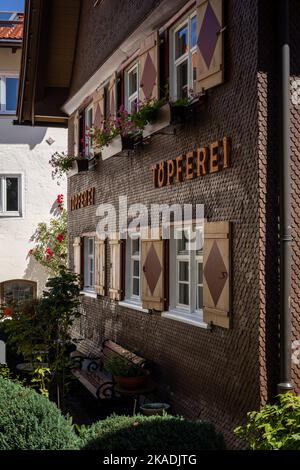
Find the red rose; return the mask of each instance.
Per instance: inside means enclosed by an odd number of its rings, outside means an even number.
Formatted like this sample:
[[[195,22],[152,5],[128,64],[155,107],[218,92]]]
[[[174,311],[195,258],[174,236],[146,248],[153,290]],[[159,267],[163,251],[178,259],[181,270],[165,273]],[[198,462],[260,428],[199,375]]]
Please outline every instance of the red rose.
[[[33,249],[30,249],[28,253],[29,256],[31,256],[33,252]]]
[[[53,257],[54,255],[54,253],[51,248],[47,248],[46,251],[46,258],[48,259]]]
[[[62,234],[59,234],[60,235],[57,235],[56,239],[60,244],[65,238],[66,237]]]
[[[59,203],[59,205],[63,204],[63,200],[64,198],[63,194],[59,194],[57,197],[56,201],[58,205]]]

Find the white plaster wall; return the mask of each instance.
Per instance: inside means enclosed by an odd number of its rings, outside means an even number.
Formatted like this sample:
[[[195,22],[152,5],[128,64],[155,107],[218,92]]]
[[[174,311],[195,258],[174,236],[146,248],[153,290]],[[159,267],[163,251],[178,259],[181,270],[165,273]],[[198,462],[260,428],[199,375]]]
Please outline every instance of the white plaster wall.
[[[53,215],[53,205],[58,194],[66,194],[66,181],[62,181],[58,187],[57,181],[52,181],[51,168],[48,162],[52,154],[56,151],[65,151],[67,146],[67,130],[63,129],[14,126],[12,122],[12,117],[4,118],[0,116],[0,174],[7,173],[22,174],[22,190],[23,194],[22,217],[14,218],[0,216],[0,282],[12,279],[27,279],[37,281],[39,294],[43,288],[48,275],[43,268],[30,257],[28,257],[28,252],[32,246],[30,239],[39,222],[48,222]],[[50,137],[55,141],[50,147],[46,140]]]
[[[0,216],[0,282],[16,279],[24,279],[36,281],[38,285],[38,294],[42,292],[48,276],[47,272],[33,258],[28,256],[28,252],[33,246],[30,240],[39,222],[49,222],[53,214],[53,205],[58,194],[64,194],[66,200],[66,180],[62,181],[58,187],[57,181],[53,181],[51,174],[52,170],[49,161],[52,154],[57,151],[61,152],[67,150],[67,130],[63,129],[16,126],[12,123],[16,116],[0,115],[0,174],[22,174],[22,190],[23,196],[22,217],[14,218]],[[0,48],[0,74],[11,73],[19,73],[21,53],[19,49],[15,54],[11,48]],[[50,146],[46,141],[50,136],[55,142]]]

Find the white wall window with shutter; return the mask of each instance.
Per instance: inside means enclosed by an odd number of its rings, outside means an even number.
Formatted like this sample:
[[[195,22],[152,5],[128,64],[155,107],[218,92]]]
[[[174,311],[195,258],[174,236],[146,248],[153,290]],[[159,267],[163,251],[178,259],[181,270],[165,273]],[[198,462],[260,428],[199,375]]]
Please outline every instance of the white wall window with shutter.
[[[156,31],[146,38],[141,44],[139,56],[140,70],[140,86],[139,97],[142,102],[151,99],[159,99],[159,36],[158,31]]]
[[[204,229],[204,257],[203,280],[203,294],[204,322],[211,323],[225,328],[229,328],[230,312],[230,293],[231,286],[230,245],[231,231],[230,222],[210,222],[205,224]]]
[[[223,9],[223,0],[197,0],[197,73],[196,90],[198,94],[205,90],[220,84],[224,82],[224,37],[223,30],[224,26]]]
[[[118,104],[117,87],[117,73],[115,73],[111,76],[107,89],[107,107],[106,105],[107,114],[106,112],[108,119],[109,117],[113,118],[116,117],[118,109],[117,108]]]
[[[122,300],[124,295],[123,288],[123,264],[124,260],[123,251],[123,240],[120,240],[119,236],[114,237],[109,240],[110,257],[110,274],[109,297],[113,300]]]
[[[105,295],[105,241],[97,238],[95,240],[95,290],[98,295]]]

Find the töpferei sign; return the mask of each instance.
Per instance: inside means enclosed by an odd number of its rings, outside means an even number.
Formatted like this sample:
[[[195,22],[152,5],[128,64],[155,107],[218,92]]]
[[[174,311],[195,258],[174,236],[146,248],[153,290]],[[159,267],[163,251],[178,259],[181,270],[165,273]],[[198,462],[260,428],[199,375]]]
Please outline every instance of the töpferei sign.
[[[207,147],[198,147],[196,150],[190,151],[173,159],[163,161],[153,166],[152,169],[154,185],[159,188],[176,183],[186,181],[190,181],[198,177],[204,176],[208,174],[216,173],[230,167],[230,143],[228,137],[224,137],[222,141],[220,140],[214,142]]]

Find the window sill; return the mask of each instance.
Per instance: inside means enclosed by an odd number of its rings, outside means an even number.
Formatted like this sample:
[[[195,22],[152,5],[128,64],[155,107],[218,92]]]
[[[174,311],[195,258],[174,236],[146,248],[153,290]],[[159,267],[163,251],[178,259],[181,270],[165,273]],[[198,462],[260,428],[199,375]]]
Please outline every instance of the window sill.
[[[80,292],[80,294],[85,296],[91,298],[97,299],[97,295],[96,292],[83,290],[83,291]]]
[[[17,212],[6,213],[4,212],[5,213],[0,213],[0,218],[22,218],[22,214],[21,214]]]
[[[139,311],[143,313],[149,313],[149,311],[148,309],[144,309],[141,305],[133,302],[129,300],[124,300],[126,301],[120,301],[119,304],[122,308],[123,307]]]
[[[162,317],[167,318],[198,327],[205,329],[210,329],[210,325],[204,322],[202,318],[202,315],[184,313],[180,311],[176,310],[172,310],[167,312],[162,312]]]

